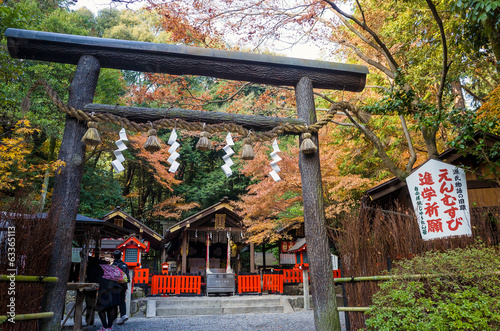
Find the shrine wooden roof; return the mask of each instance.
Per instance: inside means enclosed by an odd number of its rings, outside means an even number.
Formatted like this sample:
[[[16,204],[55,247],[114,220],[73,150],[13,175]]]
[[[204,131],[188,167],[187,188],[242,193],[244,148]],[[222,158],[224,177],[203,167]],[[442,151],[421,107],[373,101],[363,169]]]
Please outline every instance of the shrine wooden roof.
[[[186,229],[195,230],[195,229],[202,230],[218,231],[212,226],[215,219],[215,214],[226,214],[225,225],[225,229],[220,231],[233,232],[247,232],[243,224],[241,216],[234,212],[234,207],[230,206],[228,198],[223,198],[220,202],[209,207],[191,216],[190,216],[168,228],[164,234],[165,242],[168,242],[178,238]]]
[[[371,206],[392,207],[396,200],[401,206],[412,206],[406,183],[407,182],[395,177],[366,191],[362,201],[365,206]],[[441,153],[438,157],[439,160],[454,165],[468,165],[474,167],[478,165],[476,160],[472,156],[459,153],[454,148],[450,148]],[[498,187],[497,183],[487,180],[467,180],[467,185],[468,189],[474,189]],[[474,137],[476,141],[484,136],[484,142],[486,146],[491,147],[495,143],[500,141],[500,136],[481,132],[477,132]],[[413,171],[417,170],[420,166],[413,168]],[[468,144],[472,146],[476,144],[472,142]]]
[[[162,242],[163,241],[163,237],[155,231],[144,224],[130,215],[126,213],[118,207],[117,208],[103,217],[103,221],[113,224],[116,218],[119,218],[123,220],[123,228],[132,230],[136,234],[142,236],[146,240],[150,242],[150,246],[157,250],[164,248]]]

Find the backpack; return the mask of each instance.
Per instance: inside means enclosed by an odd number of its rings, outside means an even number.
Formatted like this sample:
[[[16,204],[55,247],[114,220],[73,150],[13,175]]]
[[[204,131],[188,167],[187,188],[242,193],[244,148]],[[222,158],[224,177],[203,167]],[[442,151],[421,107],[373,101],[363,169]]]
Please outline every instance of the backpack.
[[[129,283],[130,282],[129,271],[127,264],[126,265],[122,260],[113,262],[113,265],[119,268],[125,274],[127,279],[126,280],[125,282]]]
[[[109,280],[118,282],[119,283],[123,283],[128,281],[128,277],[127,276],[121,269],[114,265],[104,264],[100,264],[101,268],[102,268],[104,273],[102,277]]]

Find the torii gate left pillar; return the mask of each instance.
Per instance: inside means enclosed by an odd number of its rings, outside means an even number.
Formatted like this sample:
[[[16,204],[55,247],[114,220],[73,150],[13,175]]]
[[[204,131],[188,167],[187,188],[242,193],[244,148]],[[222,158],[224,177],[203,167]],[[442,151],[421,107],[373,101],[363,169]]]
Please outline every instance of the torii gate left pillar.
[[[78,208],[80,200],[80,191],[83,172],[83,163],[85,156],[85,145],[81,141],[87,129],[86,123],[67,115],[65,125],[64,133],[58,158],[65,162],[65,166],[60,169],[60,173],[55,178],[51,210],[53,216],[52,220],[56,222],[55,237],[59,239],[54,243],[52,255],[49,267],[50,276],[58,276],[58,282],[48,286],[44,299],[42,311],[54,313],[52,319],[42,319],[42,330],[59,330],[64,307],[67,281],[69,276],[71,261],[68,255],[71,250]],[[77,109],[82,109],[87,103],[92,103],[100,71],[99,61],[94,56],[84,55],[79,59],[76,71],[70,86],[68,104]]]

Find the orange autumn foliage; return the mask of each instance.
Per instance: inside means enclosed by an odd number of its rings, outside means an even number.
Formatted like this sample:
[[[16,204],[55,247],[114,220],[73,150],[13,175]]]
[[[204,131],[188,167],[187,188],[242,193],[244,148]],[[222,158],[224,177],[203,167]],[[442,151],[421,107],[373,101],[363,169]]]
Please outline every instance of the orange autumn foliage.
[[[164,188],[173,191],[173,186],[181,183],[182,182],[174,178],[175,174],[169,172],[168,170],[170,166],[166,161],[169,157],[168,148],[163,148],[157,152],[153,153],[146,151],[143,146],[147,139],[145,135],[137,134],[129,137],[131,147],[136,153],[138,163],[145,168],[150,175],[155,179],[155,182]]]
[[[5,137],[0,140],[0,193],[12,192],[18,189],[32,187],[36,182],[45,176],[48,169],[52,173],[66,164],[60,160],[49,162],[45,160],[28,160],[28,156],[33,152],[33,145],[29,137],[40,130],[32,127],[28,120],[22,119],[17,122],[12,135]]]
[[[243,165],[241,172],[258,182],[250,185],[248,193],[242,196],[237,205],[248,227],[249,241],[260,243],[264,241],[273,242],[283,238],[287,238],[287,233],[278,231],[285,228],[289,230],[297,227],[303,222],[301,180],[298,162],[298,143],[294,142],[289,146],[279,146],[284,151],[279,155],[283,160],[277,163],[282,170],[279,174],[282,180],[276,183],[268,174],[271,169],[268,156],[269,151],[266,143],[255,147],[256,155],[255,159]],[[358,204],[360,196],[364,191],[377,183],[374,179],[364,178],[360,175],[347,175],[340,173],[340,165],[348,156],[340,147],[333,144],[330,128],[319,131],[320,151],[320,157],[327,224],[334,226],[337,217],[349,212]]]

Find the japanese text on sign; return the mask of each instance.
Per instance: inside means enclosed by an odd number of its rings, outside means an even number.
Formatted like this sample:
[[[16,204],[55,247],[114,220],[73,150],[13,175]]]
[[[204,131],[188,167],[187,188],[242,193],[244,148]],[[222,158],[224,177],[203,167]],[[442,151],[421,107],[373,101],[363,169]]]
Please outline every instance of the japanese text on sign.
[[[426,240],[437,238],[461,235],[471,235],[470,217],[466,183],[465,172],[461,169],[446,163],[435,160],[429,160],[406,179],[411,198],[414,206],[416,215],[422,238]]]

